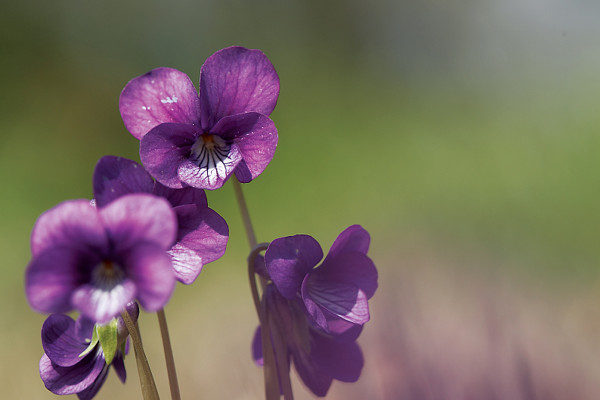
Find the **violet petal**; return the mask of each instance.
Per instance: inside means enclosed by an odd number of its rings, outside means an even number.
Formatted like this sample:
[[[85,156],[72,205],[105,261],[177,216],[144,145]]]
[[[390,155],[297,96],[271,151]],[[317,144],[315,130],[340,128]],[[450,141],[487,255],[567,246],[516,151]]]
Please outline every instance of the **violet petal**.
[[[175,287],[175,278],[169,255],[159,247],[151,243],[140,243],[129,249],[122,256],[124,261],[123,264],[127,266],[127,275],[135,282],[137,289],[137,298],[143,308],[150,312],[157,311],[165,306],[169,299]]]
[[[140,158],[146,170],[159,182],[168,187],[175,189],[179,189],[183,187],[182,183],[178,176],[179,165],[188,159],[191,153],[191,149],[201,131],[197,128],[191,125],[185,124],[161,124],[154,128],[143,137],[140,143]]]
[[[252,357],[256,365],[260,366],[264,366],[264,359],[262,349],[262,342],[261,329],[260,324],[256,329],[253,338],[251,348]]]
[[[325,282],[336,282],[349,284],[354,286],[361,290],[366,294],[367,298],[371,298],[378,287],[378,274],[375,266],[370,258],[362,253],[356,252],[344,252],[327,259],[317,268],[311,274],[311,280],[313,280],[321,285]]]
[[[69,367],[83,360],[79,355],[88,347],[88,343],[85,343],[77,334],[75,326],[76,324],[72,318],[64,314],[51,314],[45,321],[42,327],[41,335],[42,345],[45,353],[52,362],[62,367]]]
[[[311,347],[311,358],[313,363],[322,371],[332,378],[345,382],[354,382],[359,378],[364,362],[363,356],[359,346],[354,342],[340,342],[315,332],[312,334]]]
[[[99,391],[105,382],[107,378],[109,369],[109,365],[104,365],[101,372],[91,385],[82,391],[76,394],[80,400],[91,400]]]
[[[189,204],[194,204],[201,208],[207,207],[208,205],[207,199],[204,190],[191,187],[185,187],[181,189],[173,189],[163,185],[160,182],[156,182],[152,193],[160,197],[163,197],[167,199],[173,207]]]
[[[96,208],[91,205],[89,200],[72,200],[66,201],[43,213],[36,222],[31,235],[31,249],[34,257],[50,247],[65,246],[88,249],[91,247],[103,249],[107,246],[107,238],[98,216]]]
[[[218,120],[226,116],[252,111],[268,115],[272,112],[276,104],[279,93],[279,78],[273,66],[266,56],[259,50],[251,50],[241,47],[230,47],[220,50],[209,57],[201,68],[200,81],[201,120],[203,129],[208,130],[216,124]]]
[[[222,137],[237,144],[242,155],[243,161],[236,170],[236,175],[241,182],[247,183],[261,174],[272,159],[276,149],[278,141],[278,135],[277,130],[273,122],[268,116],[254,112],[247,112],[249,113],[238,114],[222,118],[211,131],[218,134]]]
[[[133,244],[142,241],[153,242],[167,250],[174,242],[176,236],[177,226],[176,217],[170,204],[165,199],[149,194],[129,194],[115,200],[106,206],[98,210],[99,214],[112,242],[117,250],[129,247]]]
[[[265,253],[265,262],[268,273],[279,292],[287,299],[293,299],[300,290],[303,280],[306,275],[319,261],[323,255],[322,250],[318,242],[310,236],[306,235],[297,235],[293,236],[276,239],[271,242]]]
[[[93,176],[93,185],[94,197],[98,207],[102,207],[121,196],[133,193],[151,193],[154,186],[154,182],[151,176],[135,161],[124,158],[112,156],[105,156],[100,159],[96,165]]]
[[[196,89],[188,76],[182,72],[169,68],[157,68],[147,73],[134,79],[127,84],[120,95],[119,108],[122,118],[126,127],[136,138],[140,139],[155,126],[164,123],[177,123],[194,124],[199,122],[199,101]]]
[[[204,265],[221,257],[225,252],[229,234],[228,226],[224,219],[214,211],[208,208],[201,209],[193,205],[185,205],[174,208],[178,219],[178,231],[177,242],[168,252],[172,258],[176,279],[185,284],[190,284],[196,279]]]
[[[113,366],[118,377],[121,381],[123,383],[127,382],[126,381],[126,375],[127,377],[124,361],[123,355],[121,351],[117,351],[111,365]]]
[[[103,356],[100,349],[87,355],[78,363],[70,367],[61,367],[56,364],[52,363],[46,354],[43,355],[39,362],[40,376],[48,390],[55,394],[61,395],[74,394],[82,391],[91,386],[101,373],[103,368],[107,367]]]
[[[326,257],[326,259],[333,257],[342,252],[356,251],[366,255],[368,251],[370,243],[370,235],[366,230],[359,225],[352,225],[340,233],[332,245]]]

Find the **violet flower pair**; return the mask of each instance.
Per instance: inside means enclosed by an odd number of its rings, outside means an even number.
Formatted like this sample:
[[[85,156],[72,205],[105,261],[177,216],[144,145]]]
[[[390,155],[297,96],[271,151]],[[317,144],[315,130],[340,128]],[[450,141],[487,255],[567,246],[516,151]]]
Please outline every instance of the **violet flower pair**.
[[[293,360],[296,370],[305,384],[315,395],[325,396],[333,380],[352,382],[358,380],[363,364],[362,353],[355,341],[369,318],[368,299],[372,297],[377,287],[377,271],[372,261],[367,255],[370,239],[369,234],[360,226],[354,225],[343,231],[335,241],[321,265],[315,268],[323,256],[322,248],[315,239],[307,235],[298,235],[276,239],[270,243],[264,255],[264,263],[258,263],[257,272],[272,281],[266,287],[262,300],[262,308],[266,316],[267,326],[259,327],[254,338],[252,348],[253,357],[260,366],[264,362],[260,329],[269,329],[269,337],[278,361],[283,360],[287,365],[278,365],[278,371],[289,371],[289,363]],[[283,379],[280,375],[280,385]]]

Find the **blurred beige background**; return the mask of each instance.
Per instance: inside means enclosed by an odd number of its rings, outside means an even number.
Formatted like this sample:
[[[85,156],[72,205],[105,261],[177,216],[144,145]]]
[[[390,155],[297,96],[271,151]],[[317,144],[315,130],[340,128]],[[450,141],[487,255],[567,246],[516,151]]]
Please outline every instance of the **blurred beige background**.
[[[186,71],[197,85],[199,67],[212,52],[233,44],[264,50],[281,77],[281,95],[273,116],[281,138],[274,160],[260,178],[244,187],[259,241],[305,232],[315,237],[327,249],[341,230],[358,222],[373,234],[370,254],[380,270],[380,287],[371,304],[372,318],[359,341],[367,362],[358,384],[333,383],[330,399],[596,399],[600,397],[598,266],[600,227],[600,115],[597,108],[600,101],[600,3],[588,0],[406,1],[402,0],[260,1],[43,1],[27,0],[3,4],[0,16],[0,178],[4,184],[0,203],[0,297],[2,303],[0,383],[5,399],[53,399],[38,377],[37,364],[42,352],[39,334],[44,317],[30,310],[24,297],[23,274],[29,258],[29,234],[38,214],[64,200],[91,197],[91,175],[96,161],[106,153],[138,159],[138,143],[122,126],[117,106],[119,93],[128,80],[161,65]],[[262,392],[261,371],[251,363],[249,345],[256,323],[245,273],[246,241],[230,185],[208,194],[210,205],[230,223],[231,236],[226,257],[205,267],[197,283],[178,287],[167,309],[183,395],[186,399],[259,399]],[[145,313],[141,321],[143,338],[163,397],[169,398],[156,317]],[[123,387],[112,372],[97,399],[140,398],[134,360],[127,358],[129,380]],[[298,399],[311,397],[297,380],[294,386]]]

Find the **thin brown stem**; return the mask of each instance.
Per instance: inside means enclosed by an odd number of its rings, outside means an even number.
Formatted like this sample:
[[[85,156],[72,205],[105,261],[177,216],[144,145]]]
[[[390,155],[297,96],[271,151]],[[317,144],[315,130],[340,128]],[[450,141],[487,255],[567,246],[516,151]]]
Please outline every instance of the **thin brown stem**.
[[[157,313],[163,345],[168,376],[171,395],[171,400],[181,400],[173,353],[171,345],[166,317],[164,309],[160,309]]]
[[[160,399],[152,373],[146,356],[142,344],[140,332],[137,323],[134,323],[126,309],[121,314],[127,328],[133,344],[142,394],[144,400],[158,400]]]

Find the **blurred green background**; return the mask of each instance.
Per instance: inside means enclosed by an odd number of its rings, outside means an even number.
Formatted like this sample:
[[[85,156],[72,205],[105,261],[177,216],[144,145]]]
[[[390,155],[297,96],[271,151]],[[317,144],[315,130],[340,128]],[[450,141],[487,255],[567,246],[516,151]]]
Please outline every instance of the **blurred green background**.
[[[360,340],[367,362],[358,384],[333,383],[331,398],[418,399],[511,398],[563,398],[598,398],[600,313],[597,308],[600,219],[600,79],[600,3],[587,0],[409,1],[405,0],[247,1],[234,0],[32,1],[4,3],[0,15],[0,179],[5,182],[0,199],[0,252],[3,256],[0,285],[2,303],[0,384],[6,399],[51,399],[38,376],[37,363],[42,353],[39,334],[44,317],[28,309],[22,279],[29,257],[29,234],[38,214],[64,200],[91,197],[91,177],[96,161],[106,153],[138,159],[138,143],[123,127],[118,110],[118,95],[128,80],[161,65],[183,70],[197,85],[200,65],[216,50],[233,44],[264,50],[281,76],[281,96],[272,117],[279,131],[279,148],[265,173],[244,188],[259,242],[303,232],[316,237],[326,250],[341,230],[354,223],[362,224],[372,235],[371,255],[380,271],[380,288],[371,304],[372,318]],[[195,285],[178,288],[167,308],[184,398],[260,399],[262,373],[250,361],[249,344],[256,323],[245,273],[247,245],[230,185],[208,194],[210,206],[226,217],[232,232],[226,257],[206,267]],[[140,325],[161,393],[168,393],[155,317],[147,313]],[[128,358],[129,382],[123,387],[112,374],[97,398],[139,398],[135,361]],[[298,398],[310,398],[299,382],[294,383]]]

